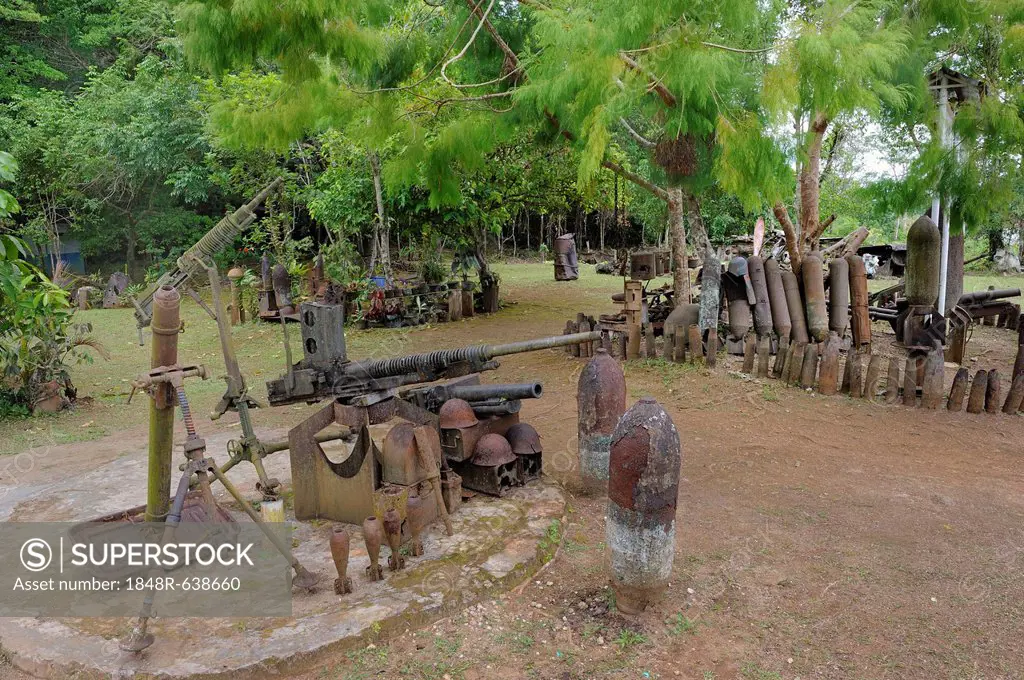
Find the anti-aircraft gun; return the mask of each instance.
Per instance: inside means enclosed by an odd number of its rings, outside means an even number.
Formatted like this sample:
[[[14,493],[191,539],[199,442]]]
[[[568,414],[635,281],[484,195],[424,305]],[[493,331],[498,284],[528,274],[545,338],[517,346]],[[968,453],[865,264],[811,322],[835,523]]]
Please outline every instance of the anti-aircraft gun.
[[[541,475],[541,439],[532,427],[519,421],[519,399],[538,398],[543,390],[539,383],[516,385],[479,385],[479,372],[497,369],[496,358],[514,354],[602,341],[602,331],[570,334],[497,345],[481,345],[381,359],[350,360],[346,354],[342,306],[304,302],[299,311],[303,358],[294,364],[287,329],[284,325],[287,374],[266,384],[271,406],[332,401],[288,433],[296,518],[319,518],[358,523],[375,512],[383,489],[412,490],[424,483],[437,498],[434,504],[443,520],[460,502],[462,486],[496,496]],[[316,438],[334,425],[345,425],[358,435],[349,455],[340,462],[327,456]]]
[[[177,260],[174,268],[162,275],[157,282],[152,285],[141,299],[133,299],[139,335],[139,344],[143,344],[143,329],[151,325],[153,296],[163,286],[171,286],[190,295],[215,319],[217,315],[208,308],[188,284],[190,280],[201,282],[206,280],[207,274],[206,264],[212,257],[230,244],[255,221],[257,208],[266,200],[268,196],[280,187],[283,181],[279,176],[255,196],[251,201],[223,219],[182,255]]]

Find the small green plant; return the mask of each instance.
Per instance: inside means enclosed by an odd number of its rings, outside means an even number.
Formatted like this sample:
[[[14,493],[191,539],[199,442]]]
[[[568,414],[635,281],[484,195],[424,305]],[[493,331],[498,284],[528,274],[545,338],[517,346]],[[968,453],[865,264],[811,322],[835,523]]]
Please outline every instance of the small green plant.
[[[678,636],[687,633],[695,635],[698,629],[698,623],[686,617],[682,613],[678,613],[674,616],[666,620],[666,624],[669,628],[669,633],[674,636]]]
[[[757,664],[748,662],[742,666],[740,673],[742,677],[748,680],[782,680],[782,675],[775,671],[770,671],[762,668]]]
[[[640,633],[627,628],[624,628],[613,642],[619,647],[620,651],[625,651],[633,647],[646,644],[648,640],[646,636]]]
[[[766,401],[771,402],[775,402],[779,401],[778,389],[773,385],[766,384],[762,386],[762,398]]]

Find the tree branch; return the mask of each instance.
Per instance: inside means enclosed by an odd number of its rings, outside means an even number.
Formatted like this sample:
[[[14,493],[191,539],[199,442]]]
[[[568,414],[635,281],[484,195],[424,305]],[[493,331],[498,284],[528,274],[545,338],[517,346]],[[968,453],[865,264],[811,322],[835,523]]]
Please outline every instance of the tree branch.
[[[776,202],[773,207],[773,212],[784,231],[787,250],[790,256],[791,266],[794,273],[799,273],[802,263],[799,240],[796,230],[791,220],[787,208],[780,202]]]
[[[645,148],[652,149],[656,147],[656,143],[643,136],[632,127],[624,117],[620,117],[620,122],[632,139]]]
[[[678,104],[678,100],[656,77],[649,73],[635,60],[624,52],[620,52],[619,55],[621,60],[625,63],[627,67],[645,76],[650,82],[650,88],[660,96],[665,105],[671,108],[675,108]]]

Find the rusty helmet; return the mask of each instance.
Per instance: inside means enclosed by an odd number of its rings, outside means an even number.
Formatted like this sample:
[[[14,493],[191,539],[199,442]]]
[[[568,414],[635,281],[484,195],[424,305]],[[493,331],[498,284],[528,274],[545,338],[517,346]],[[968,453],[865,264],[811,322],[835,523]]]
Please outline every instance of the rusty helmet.
[[[467,401],[460,399],[449,399],[442,406],[439,412],[440,426],[443,429],[458,429],[470,427],[477,424],[478,420],[470,405]]]
[[[491,433],[480,438],[475,445],[473,457],[471,461],[474,465],[485,467],[495,467],[515,462],[516,458],[507,440],[499,434]]]
[[[534,427],[526,423],[518,423],[511,426],[507,431],[505,437],[508,441],[513,452],[518,455],[528,455],[542,453],[542,448],[539,435]]]

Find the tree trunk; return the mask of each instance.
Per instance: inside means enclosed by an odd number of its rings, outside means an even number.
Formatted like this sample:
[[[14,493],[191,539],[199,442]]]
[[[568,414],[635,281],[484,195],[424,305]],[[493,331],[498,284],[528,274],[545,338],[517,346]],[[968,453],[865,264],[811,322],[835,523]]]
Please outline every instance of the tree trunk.
[[[676,304],[687,304],[691,301],[691,297],[686,248],[686,234],[684,222],[684,214],[683,193],[681,187],[671,187],[669,191],[668,210],[669,223],[672,236],[672,254],[674,266],[673,283]]]
[[[126,236],[126,267],[129,277],[133,280],[135,280],[137,261],[136,253],[137,249],[137,241],[136,222],[130,215],[128,218],[129,225]]]
[[[811,138],[809,143],[806,162],[801,172],[800,189],[802,234],[805,242],[802,248],[803,253],[812,251],[817,249],[820,232],[820,163],[822,146],[825,132],[828,126],[828,120],[819,112],[814,118],[809,131]]]
[[[374,186],[377,211],[377,218],[373,229],[371,258],[369,270],[372,276],[378,265],[386,280],[390,281],[393,277],[393,272],[391,266],[389,248],[389,232],[382,191],[382,176],[380,160],[377,152],[369,151],[368,156],[371,168]]]

